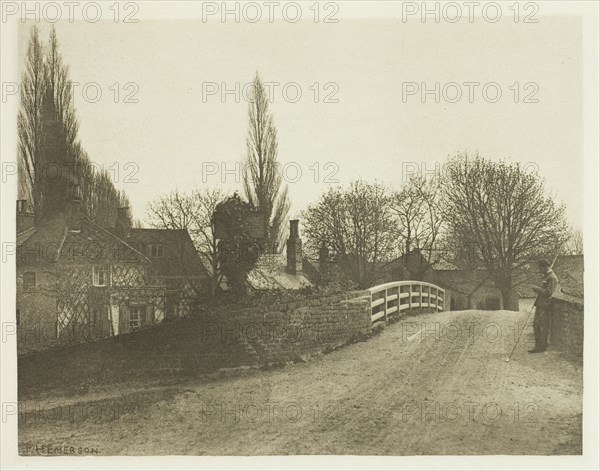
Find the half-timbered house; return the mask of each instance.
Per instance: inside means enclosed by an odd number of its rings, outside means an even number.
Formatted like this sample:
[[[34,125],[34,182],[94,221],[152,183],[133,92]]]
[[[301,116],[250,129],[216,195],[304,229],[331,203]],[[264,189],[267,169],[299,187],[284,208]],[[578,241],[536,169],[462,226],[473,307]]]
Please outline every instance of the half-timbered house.
[[[18,350],[22,352],[127,333],[161,321],[166,318],[189,314],[202,295],[208,276],[186,231],[132,229],[128,208],[120,209],[116,228],[110,229],[97,225],[80,211],[80,200],[74,199],[63,211],[38,223],[35,227],[23,222],[24,204],[19,202],[17,216],[19,233],[17,237],[17,296]]]

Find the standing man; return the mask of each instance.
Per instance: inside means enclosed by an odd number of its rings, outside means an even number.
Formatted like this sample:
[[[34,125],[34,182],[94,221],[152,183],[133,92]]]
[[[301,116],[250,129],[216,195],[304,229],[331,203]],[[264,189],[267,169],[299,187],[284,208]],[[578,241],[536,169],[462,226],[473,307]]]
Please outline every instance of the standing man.
[[[528,353],[533,353],[544,352],[547,348],[548,337],[550,324],[550,318],[552,311],[552,297],[558,290],[558,279],[553,271],[550,263],[546,260],[540,260],[538,264],[540,271],[544,276],[542,287],[533,286],[533,290],[538,294],[535,303],[536,310],[533,323],[535,342],[535,347]]]

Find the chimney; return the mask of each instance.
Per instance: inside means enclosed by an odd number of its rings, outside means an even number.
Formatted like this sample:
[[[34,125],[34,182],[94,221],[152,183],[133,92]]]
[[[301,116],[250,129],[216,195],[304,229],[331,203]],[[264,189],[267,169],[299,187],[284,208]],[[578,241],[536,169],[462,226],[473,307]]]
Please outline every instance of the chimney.
[[[302,242],[299,236],[298,228],[299,220],[290,220],[290,235],[287,241],[287,271],[294,275],[298,275],[302,274]]]
[[[116,234],[119,237],[123,239],[130,237],[130,232],[132,225],[132,221],[129,207],[122,207],[117,209]]]
[[[69,230],[72,232],[79,232],[81,229],[81,223],[82,217],[81,210],[82,202],[80,194],[79,187],[75,186],[74,190],[73,195],[69,203],[69,212],[68,216],[69,226]]]

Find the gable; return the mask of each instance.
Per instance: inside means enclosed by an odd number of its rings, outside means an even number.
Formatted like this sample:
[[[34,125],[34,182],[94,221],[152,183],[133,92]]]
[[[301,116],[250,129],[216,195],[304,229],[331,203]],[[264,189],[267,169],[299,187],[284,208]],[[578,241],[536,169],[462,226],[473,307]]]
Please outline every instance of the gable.
[[[66,214],[62,213],[35,228],[28,237],[23,238],[17,249],[17,266],[29,266],[43,264],[65,263],[82,264],[111,263],[149,263],[148,259],[134,248],[105,229],[95,224],[88,218],[84,216],[82,218],[80,231],[74,232],[68,230]]]
[[[81,225],[81,230],[77,232],[68,231],[60,251],[59,261],[66,263],[122,263],[126,264],[133,263],[148,263],[149,261],[146,256],[138,251],[128,243],[107,230],[93,223],[90,219],[84,218]]]

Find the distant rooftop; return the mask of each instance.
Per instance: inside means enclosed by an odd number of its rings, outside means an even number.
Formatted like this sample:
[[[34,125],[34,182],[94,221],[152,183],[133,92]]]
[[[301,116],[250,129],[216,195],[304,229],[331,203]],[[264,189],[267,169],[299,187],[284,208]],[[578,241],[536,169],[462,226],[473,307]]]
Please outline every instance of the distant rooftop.
[[[261,254],[253,270],[248,274],[247,281],[252,288],[258,290],[268,290],[277,289],[294,290],[311,287],[312,283],[303,275],[293,275],[287,272],[286,267],[286,259],[285,255],[273,254]]]

